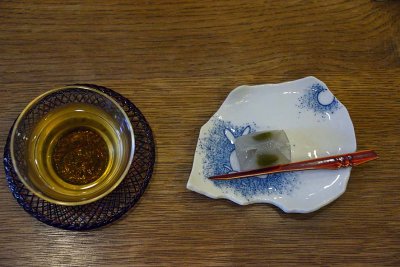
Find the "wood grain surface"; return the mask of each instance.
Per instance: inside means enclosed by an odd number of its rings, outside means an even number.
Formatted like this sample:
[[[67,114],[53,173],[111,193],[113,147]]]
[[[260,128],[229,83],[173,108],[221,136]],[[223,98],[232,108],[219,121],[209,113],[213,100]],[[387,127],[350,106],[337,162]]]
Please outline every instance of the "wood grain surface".
[[[338,0],[316,1],[260,1],[216,0],[190,1],[1,1],[0,7],[0,142],[3,147],[13,121],[26,104],[36,96],[54,87],[74,83],[93,83],[110,87],[132,100],[143,112],[154,130],[157,146],[157,161],[154,175],[147,190],[137,206],[113,225],[89,232],[70,232],[47,226],[31,217],[16,203],[8,189],[2,168],[0,174],[0,266],[241,266],[245,265],[264,266],[314,265],[331,266],[400,266],[400,141],[400,1]],[[270,205],[239,206],[225,200],[213,200],[185,189],[190,171],[199,129],[217,109],[228,93],[238,85],[281,82],[313,75],[324,81],[350,112],[357,136],[358,149],[375,149],[380,155],[381,159],[354,169],[345,194],[331,204],[312,214],[286,214]]]

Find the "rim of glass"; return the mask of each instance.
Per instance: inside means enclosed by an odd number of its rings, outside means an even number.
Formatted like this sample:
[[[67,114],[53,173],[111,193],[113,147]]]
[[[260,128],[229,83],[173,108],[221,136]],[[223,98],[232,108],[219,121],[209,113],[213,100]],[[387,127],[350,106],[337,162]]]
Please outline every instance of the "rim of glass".
[[[75,206],[87,204],[94,202],[104,197],[113,191],[122,181],[126,176],[131,166],[135,150],[135,140],[133,128],[128,116],[121,106],[113,98],[106,94],[96,89],[86,86],[76,85],[69,85],[52,89],[40,95],[32,100],[22,111],[19,115],[16,120],[11,134],[10,145],[10,150],[12,165],[20,181],[33,193],[39,197],[49,202],[60,205],[71,206]],[[106,98],[112,102],[119,110],[123,115],[128,125],[131,138],[130,139],[132,148],[129,157],[128,162],[123,172],[120,177],[109,189],[105,191],[101,194],[95,197],[86,200],[70,202],[71,201],[62,201],[51,198],[39,192],[30,186],[22,177],[21,173],[16,165],[14,149],[14,141],[15,137],[18,127],[26,113],[31,110],[32,107],[39,102],[45,97],[59,91],[66,90],[69,89],[81,89],[91,91],[100,95]]]

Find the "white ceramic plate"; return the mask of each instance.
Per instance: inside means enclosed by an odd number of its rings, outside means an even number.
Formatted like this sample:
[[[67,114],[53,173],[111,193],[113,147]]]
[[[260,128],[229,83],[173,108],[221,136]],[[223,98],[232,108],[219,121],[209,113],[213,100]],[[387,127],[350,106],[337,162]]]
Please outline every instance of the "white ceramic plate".
[[[323,82],[313,77],[307,77],[302,79],[278,84],[271,84],[252,86],[241,86],[232,91],[219,109],[201,129],[196,149],[192,171],[186,188],[212,198],[225,198],[241,205],[256,203],[272,203],[286,212],[292,212],[305,213],[314,211],[338,198],[345,191],[350,174],[351,168],[332,170],[303,171],[273,174],[263,178],[256,177],[226,181],[213,181],[206,178],[214,175],[234,172],[239,170],[234,144],[234,139],[250,132],[280,129],[285,130],[291,144],[292,156],[292,162],[338,154],[354,152],[356,148],[356,141],[353,125],[347,110],[333,95]]]

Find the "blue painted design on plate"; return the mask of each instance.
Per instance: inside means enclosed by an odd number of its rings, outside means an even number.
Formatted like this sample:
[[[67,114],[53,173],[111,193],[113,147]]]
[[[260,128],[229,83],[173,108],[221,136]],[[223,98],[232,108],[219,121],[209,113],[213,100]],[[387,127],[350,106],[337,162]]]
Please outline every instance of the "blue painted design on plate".
[[[313,111],[315,116],[319,115],[320,117],[325,118],[341,108],[339,101],[332,94],[332,99],[330,103],[322,103],[320,99],[320,95],[329,91],[326,87],[319,83],[315,83],[307,90],[303,96],[299,97],[299,103],[296,105],[301,109],[309,110]]]
[[[215,175],[235,172],[239,170],[238,166],[232,158],[235,148],[233,140],[244,134],[255,132],[256,124],[237,126],[230,122],[215,119],[212,126],[205,136],[200,139],[199,146],[204,155],[203,160],[203,172],[205,177],[209,177]],[[217,180],[213,181],[215,185],[223,190],[226,194],[228,189],[232,189],[235,194],[240,194],[248,200],[253,196],[264,194],[290,194],[297,184],[297,174],[290,172],[282,173],[268,175],[268,178],[252,178],[229,180]]]

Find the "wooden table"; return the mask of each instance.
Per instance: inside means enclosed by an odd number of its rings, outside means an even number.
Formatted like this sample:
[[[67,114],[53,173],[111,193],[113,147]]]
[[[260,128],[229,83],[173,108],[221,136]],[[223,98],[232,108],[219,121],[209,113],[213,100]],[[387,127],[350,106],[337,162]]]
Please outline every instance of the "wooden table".
[[[16,203],[8,189],[2,168],[0,184],[0,266],[74,266],[213,265],[224,266],[252,264],[256,266],[321,265],[369,266],[400,265],[400,160],[399,136],[400,132],[400,1],[377,2],[368,0],[346,1],[227,1],[86,1],[0,1],[0,142],[3,146],[9,129],[17,115],[31,99],[51,88],[72,83],[93,83],[110,87],[132,100],[143,112],[153,128],[157,144],[157,161],[154,175],[147,190],[137,206],[113,225],[89,232],[70,232],[47,226],[30,216]],[[313,75],[324,81],[349,110],[355,127],[359,149],[374,149],[382,156],[379,160],[354,169],[345,194],[333,203],[312,214],[286,214],[269,205],[239,206],[225,200],[214,200],[187,190],[186,183],[190,172],[199,129],[216,110],[230,91],[238,85],[281,82]]]

